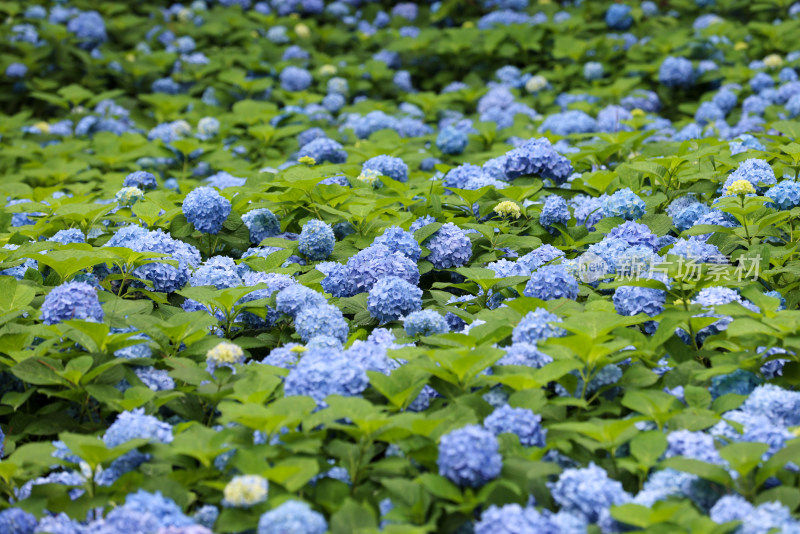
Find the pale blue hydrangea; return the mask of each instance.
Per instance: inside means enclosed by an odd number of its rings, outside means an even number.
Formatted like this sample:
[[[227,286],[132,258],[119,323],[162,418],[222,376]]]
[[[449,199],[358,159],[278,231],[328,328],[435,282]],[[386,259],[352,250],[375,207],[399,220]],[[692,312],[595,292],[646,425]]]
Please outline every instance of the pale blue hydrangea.
[[[525,296],[537,298],[543,300],[552,300],[562,298],[574,300],[578,297],[579,286],[577,280],[561,265],[547,265],[540,267],[531,274],[531,278],[526,285],[523,292]]]
[[[102,438],[105,445],[111,449],[133,439],[145,439],[163,443],[171,443],[173,439],[171,424],[159,420],[153,416],[144,414],[144,408],[138,408],[133,410],[120,413],[114,423],[109,426]]]
[[[467,236],[459,227],[452,223],[445,223],[440,229],[423,244],[430,250],[430,254],[424,258],[430,262],[438,269],[445,269],[464,266],[469,260],[472,254],[472,246],[471,242]]]
[[[362,171],[367,170],[373,170],[379,172],[380,174],[401,182],[408,182],[408,165],[400,158],[384,155],[380,155],[369,159],[363,164]]]
[[[504,433],[511,433],[517,435],[521,444],[526,447],[535,446],[544,448],[547,430],[541,427],[541,417],[529,409],[521,408],[513,408],[507,404],[494,410],[494,412],[484,419],[484,427],[496,435]]]
[[[630,14],[631,12],[631,7],[625,4],[613,3],[608,9],[605,14],[605,22],[609,29],[625,31],[633,24],[633,19]]]
[[[549,324],[563,322],[558,316],[542,308],[538,308],[535,310],[527,313],[514,328],[512,332],[512,340],[513,344],[522,343],[530,343],[535,345],[538,340],[545,340],[551,337],[560,337],[566,335],[566,330]]]
[[[327,276],[321,283],[325,291],[337,297],[346,297],[369,291],[379,279],[388,276],[396,276],[405,280],[413,285],[417,285],[420,275],[415,261],[398,251],[393,253],[389,247],[381,244],[374,244],[352,256],[345,265],[331,262],[316,267]]]
[[[327,407],[325,399],[328,395],[359,396],[367,387],[369,383],[366,373],[362,367],[339,351],[328,349],[317,349],[304,355],[286,377],[284,385],[285,396],[289,397],[301,395],[308,396],[314,399],[319,407]]]
[[[763,184],[766,186],[772,186],[777,184],[777,180],[774,172],[769,163],[763,160],[755,158],[751,158],[746,160],[732,173],[727,178],[722,188],[725,192],[733,182],[740,180],[746,180],[752,184],[756,191],[761,191],[763,188],[758,184]]]
[[[502,460],[497,439],[491,432],[477,425],[469,425],[462,428],[454,430],[442,436],[439,445],[438,461],[439,474],[446,477],[456,485],[476,488],[497,477],[502,469]]]
[[[318,261],[325,260],[333,251],[335,243],[335,238],[331,226],[321,220],[313,219],[306,222],[303,226],[299,239],[298,251],[305,255],[310,261]]]
[[[85,282],[68,282],[55,287],[47,294],[41,307],[41,317],[44,324],[51,325],[73,319],[99,323],[103,321],[104,313],[98,298],[96,289]]]
[[[533,342],[515,342],[511,345],[503,348],[505,355],[495,364],[499,366],[514,365],[541,368],[548,364],[553,362],[553,358],[546,354],[538,350],[534,339]]]
[[[584,64],[583,73],[584,78],[588,81],[598,80],[603,77],[604,73],[604,69],[602,63],[598,62],[591,61]]]
[[[631,497],[623,488],[621,483],[608,477],[605,470],[591,463],[587,468],[567,469],[562,472],[557,481],[547,483],[554,501],[561,506],[561,510],[581,515],[588,523],[597,523],[612,505],[620,505],[630,501]]]
[[[371,315],[383,323],[399,319],[410,313],[421,309],[422,303],[422,290],[400,278],[395,276],[388,276],[378,280],[369,291],[367,307]]]
[[[440,131],[436,139],[436,146],[442,153],[450,155],[457,155],[463,153],[468,144],[468,138],[467,133],[452,126],[448,126]]]
[[[665,86],[670,88],[687,87],[693,84],[695,75],[691,61],[683,57],[667,56],[659,68],[658,79]]]
[[[412,336],[420,335],[424,336],[447,333],[449,329],[447,322],[441,314],[433,310],[420,310],[408,314],[404,319],[404,329],[407,335]]]
[[[262,515],[259,520],[257,534],[324,534],[329,529],[323,515],[311,509],[309,505],[301,501],[289,500]]]
[[[398,252],[404,255],[416,263],[421,255],[421,247],[414,237],[412,233],[408,232],[397,226],[392,226],[385,229],[383,233],[374,239],[373,245],[382,245],[388,248],[392,252]]]
[[[281,71],[280,78],[281,87],[287,91],[294,92],[303,91],[309,88],[313,80],[311,73],[302,68],[294,66],[287,66]]]
[[[770,188],[764,195],[772,199],[771,206],[781,210],[790,210],[795,207],[800,206],[800,184],[791,180],[785,180]]]
[[[8,508],[0,512],[0,532],[8,534],[33,534],[37,524],[35,516],[18,508]]]
[[[327,162],[337,164],[344,163],[347,159],[347,153],[341,144],[333,140],[326,137],[322,137],[313,140],[302,146],[297,154],[297,158],[308,157],[314,159],[315,163],[319,164]]]
[[[233,259],[228,256],[212,256],[196,269],[189,280],[190,286],[213,286],[217,289],[223,289],[241,286],[242,280],[238,273],[237,267]]]
[[[194,189],[185,197],[182,207],[182,211],[187,220],[192,224],[197,231],[208,234],[218,234],[231,211],[231,203],[211,187],[202,186]]]
[[[538,132],[550,132],[555,135],[566,136],[573,134],[590,133],[596,131],[597,126],[595,119],[583,111],[577,110],[569,110],[564,112],[552,114],[548,116],[539,127]]]
[[[321,335],[327,335],[339,339],[342,343],[346,342],[349,331],[348,325],[340,310],[334,306],[327,304],[302,308],[298,311],[294,319],[296,332],[305,343],[314,337]]]
[[[320,293],[300,284],[294,284],[285,288],[278,293],[276,297],[276,307],[279,312],[284,313],[293,318],[302,310],[308,308],[317,308],[326,305],[327,301],[324,296]]]
[[[544,205],[542,208],[539,219],[540,224],[553,234],[557,234],[559,232],[551,225],[558,224],[566,225],[571,217],[567,203],[563,197],[556,195],[549,195],[544,200]]]
[[[280,224],[277,218],[272,211],[267,208],[259,208],[248,212],[242,215],[242,220],[249,230],[250,239],[253,244],[257,244],[269,237],[273,237],[280,233]]]
[[[157,184],[155,176],[151,173],[146,171],[136,171],[127,175],[123,182],[123,187],[135,187],[143,191],[151,190],[156,188]]]
[[[676,430],[667,435],[668,447],[664,454],[665,458],[677,456],[681,456],[702,461],[704,462],[718,465],[724,463],[715,446],[713,436],[702,432],[695,432],[687,430]]]
[[[629,220],[635,220],[641,218],[644,214],[646,210],[646,206],[643,200],[633,193],[630,188],[625,188],[615,192],[604,201],[602,207],[604,213],[606,217],[620,217]]]
[[[554,260],[564,256],[564,252],[557,249],[549,244],[544,244],[517,259],[517,263],[525,266],[529,273],[530,272]]]

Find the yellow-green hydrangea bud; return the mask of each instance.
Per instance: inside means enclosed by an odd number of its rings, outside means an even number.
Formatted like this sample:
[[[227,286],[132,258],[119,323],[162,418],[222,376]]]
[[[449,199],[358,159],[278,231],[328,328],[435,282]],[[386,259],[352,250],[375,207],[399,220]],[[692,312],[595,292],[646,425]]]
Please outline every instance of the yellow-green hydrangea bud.
[[[495,206],[493,210],[494,212],[503,217],[517,219],[521,216],[521,211],[519,206],[515,202],[511,201],[502,201]]]
[[[223,492],[224,498],[222,502],[225,507],[236,507],[247,508],[259,503],[266,501],[268,493],[268,481],[263,477],[256,475],[241,475],[233,478],[225,487]]]
[[[145,199],[143,191],[136,187],[130,187],[123,187],[115,194],[115,199],[118,204],[123,207],[129,207],[134,205],[137,201]]]
[[[741,195],[754,194],[756,191],[752,184],[748,180],[742,179],[741,180],[737,180],[728,186],[725,194],[733,196]]]

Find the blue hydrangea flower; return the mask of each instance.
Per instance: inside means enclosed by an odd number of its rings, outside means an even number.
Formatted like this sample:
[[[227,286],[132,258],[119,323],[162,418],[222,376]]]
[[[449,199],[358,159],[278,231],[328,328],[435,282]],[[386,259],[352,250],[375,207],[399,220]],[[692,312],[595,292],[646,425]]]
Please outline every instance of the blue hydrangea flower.
[[[620,102],[623,107],[629,110],[640,109],[646,112],[658,112],[661,108],[661,102],[656,92],[639,89],[634,91],[628,96],[622,98]]]
[[[358,396],[365,390],[369,383],[366,373],[362,367],[339,351],[328,349],[317,349],[303,355],[295,367],[291,369],[284,382],[284,389],[286,397],[301,395],[308,396],[314,399],[319,407],[326,407],[325,398],[329,395]]]
[[[558,481],[548,483],[553,499],[561,506],[561,510],[581,515],[590,523],[597,523],[610,506],[623,504],[631,500],[631,496],[624,490],[621,483],[609,478],[605,470],[592,463],[587,467],[580,469],[566,469],[560,475]]]
[[[573,134],[588,133],[596,131],[597,125],[595,119],[583,111],[577,110],[569,110],[564,112],[552,114],[548,116],[539,127],[538,132],[550,132],[555,135],[566,136]]]
[[[131,410],[120,413],[114,423],[109,426],[102,438],[105,445],[111,449],[133,439],[146,439],[162,443],[171,443],[173,439],[171,424],[158,420],[155,416],[146,415],[143,408]]]
[[[531,175],[537,175],[543,178],[549,178],[558,184],[564,183],[572,172],[572,165],[568,159],[557,152],[545,137],[537,139],[531,139],[506,154],[504,173],[509,180],[522,176]]]
[[[533,272],[523,292],[525,296],[537,298],[543,300],[552,300],[561,298],[565,298],[573,300],[577,298],[579,287],[577,280],[561,265],[544,265]]]
[[[574,525],[565,524],[564,518],[557,514],[552,514],[547,511],[540,513],[530,505],[524,508],[518,504],[514,503],[505,505],[501,508],[495,505],[489,506],[481,515],[480,521],[475,522],[474,534],[530,534],[539,533],[578,534],[586,531],[587,524],[581,519],[574,516]]]
[[[400,158],[384,155],[380,155],[369,159],[363,164],[362,171],[367,170],[373,170],[379,172],[380,174],[401,182],[408,182],[408,167],[404,161]]]
[[[456,155],[463,153],[468,144],[468,137],[467,133],[452,126],[448,126],[440,131],[436,140],[436,146],[443,154]]]
[[[539,351],[535,343],[523,342],[516,342],[511,345],[503,348],[505,355],[495,364],[499,366],[512,365],[525,366],[535,368],[540,368],[552,362],[553,358],[543,352]]]
[[[330,336],[340,340],[343,344],[346,342],[349,331],[348,325],[340,310],[334,306],[327,304],[318,306],[301,308],[297,313],[295,317],[295,328],[302,341],[307,342],[316,336],[325,335]]]
[[[787,390],[772,384],[764,384],[755,388],[739,409],[755,415],[761,415],[770,419],[775,423],[786,427],[800,425],[800,392]]]
[[[260,208],[247,212],[242,216],[242,220],[249,230],[251,243],[256,244],[269,237],[272,237],[280,233],[280,224],[277,218],[272,211],[266,208]]]
[[[687,87],[693,84],[695,75],[691,61],[683,57],[668,56],[661,64],[658,75],[660,81],[664,86],[672,88],[683,87]]]
[[[524,265],[528,272],[532,271],[556,259],[564,256],[565,253],[548,244],[545,244],[540,246],[532,251],[517,259],[517,263]]]
[[[591,81],[599,79],[603,77],[604,73],[604,69],[602,63],[598,62],[591,61],[584,64],[583,75],[586,80]]]
[[[413,285],[417,285],[420,276],[418,267],[414,261],[400,252],[392,252],[389,247],[381,244],[375,244],[359,252],[350,258],[346,265],[335,263],[321,264],[316,267],[327,276],[321,283],[325,291],[337,297],[353,296],[359,293],[369,291],[378,280],[386,276],[396,276],[403,279]]]
[[[632,115],[628,110],[621,106],[609,105],[600,111],[597,116],[597,130],[604,132],[614,133],[622,131],[631,131],[632,127],[621,122],[633,119]]]
[[[529,343],[535,345],[538,340],[545,340],[551,337],[560,337],[566,335],[566,331],[564,329],[550,325],[549,323],[558,323],[563,321],[558,316],[542,308],[538,308],[535,310],[527,313],[514,328],[512,332],[512,341],[514,345],[521,343]]]
[[[557,223],[566,225],[571,217],[566,200],[562,197],[557,195],[549,195],[544,200],[544,205],[541,211],[539,223],[552,233],[557,233],[557,231],[552,225]]]
[[[408,314],[404,319],[404,329],[407,335],[412,336],[420,335],[424,336],[447,333],[449,329],[447,322],[441,314],[432,310],[421,310]]]
[[[276,306],[278,311],[286,314],[293,318],[302,310],[306,308],[311,308],[320,307],[327,304],[325,297],[320,293],[300,284],[293,284],[280,291],[276,297]]]
[[[213,286],[219,289],[235,287],[242,285],[242,280],[237,271],[237,267],[232,258],[225,256],[215,256],[208,259],[194,271],[189,281],[190,285],[195,286]]]
[[[33,515],[18,508],[9,508],[0,512],[0,532],[11,534],[32,534],[37,525],[37,520]]]
[[[197,231],[208,234],[218,234],[231,211],[231,203],[211,187],[202,186],[195,189],[185,196],[182,207],[182,211],[187,220],[192,224]]]
[[[310,261],[318,261],[325,260],[333,251],[335,243],[335,238],[331,226],[320,220],[313,219],[306,222],[303,226],[299,239],[298,251],[305,255]]]
[[[295,92],[307,90],[313,80],[311,73],[302,68],[294,66],[287,66],[281,71],[280,78],[281,87],[286,91]]]
[[[712,377],[711,384],[709,391],[713,399],[715,399],[723,395],[731,393],[741,395],[749,395],[762,381],[759,377],[752,373],[743,369],[738,369],[730,373]]]
[[[666,292],[658,289],[635,286],[621,286],[616,289],[613,298],[613,302],[616,310],[619,315],[628,316],[633,316],[639,313],[644,313],[651,317],[653,317],[663,312],[666,299]],[[655,325],[651,325],[645,324],[645,330],[649,333],[654,333]]]
[[[630,6],[623,4],[613,3],[608,9],[605,14],[605,22],[609,29],[623,31],[628,29],[633,23],[633,19],[630,14],[631,10]]]
[[[422,290],[402,279],[395,276],[389,276],[379,279],[370,290],[368,297],[368,309],[371,315],[383,323],[398,319],[410,313],[421,309],[422,303]]]
[[[452,223],[445,223],[440,229],[423,244],[430,250],[430,254],[425,258],[433,264],[436,269],[444,269],[463,266],[468,262],[472,254],[472,246],[471,242],[467,236],[459,227]]]
[[[702,102],[695,114],[695,121],[702,126],[715,123],[720,120],[724,119],[726,113],[714,103],[714,102]]]
[[[135,187],[143,191],[155,189],[157,186],[156,178],[152,173],[144,171],[136,171],[127,175],[123,182],[123,187]]]
[[[316,163],[319,164],[326,162],[337,164],[344,163],[347,159],[347,153],[341,144],[329,138],[323,137],[313,140],[302,146],[297,155],[298,158],[307,157],[313,158]]]
[[[800,184],[791,180],[784,180],[767,191],[765,195],[772,199],[771,206],[781,210],[789,210],[800,205]]]
[[[477,488],[498,476],[502,468],[502,457],[499,452],[499,446],[496,436],[489,431],[477,425],[469,425],[450,432],[441,437],[437,462],[439,469],[439,474],[446,477],[457,485]]]
[[[404,255],[416,263],[421,255],[421,247],[414,237],[412,233],[403,230],[397,226],[392,226],[384,230],[383,234],[375,238],[372,245],[382,245],[388,248],[392,252],[398,252]]]
[[[602,207],[604,213],[606,217],[620,217],[629,220],[635,220],[641,218],[644,214],[646,210],[646,204],[629,188],[625,188],[615,192],[604,201]]]
[[[698,263],[711,263],[722,264],[727,263],[727,259],[719,250],[716,246],[708,243],[700,236],[692,236],[687,239],[678,239],[673,245],[668,254],[680,256]]]
[[[544,447],[547,431],[541,427],[541,416],[535,414],[531,410],[523,408],[513,408],[507,404],[497,409],[484,420],[484,427],[497,435],[504,433],[511,433],[517,435],[522,446],[529,446]]]
[[[67,282],[56,287],[48,293],[41,307],[41,317],[43,322],[48,325],[56,324],[67,320],[74,319],[99,323],[103,321],[104,313],[99,301],[96,288],[84,282]]]
[[[85,48],[90,49],[106,41],[107,37],[104,21],[101,15],[96,11],[81,12],[67,23],[67,30],[75,35],[81,42],[81,46]]]
[[[774,172],[769,163],[763,160],[755,158],[751,158],[746,160],[732,173],[727,178],[723,186],[723,191],[726,191],[731,184],[739,180],[746,180],[752,184],[756,191],[761,191],[764,189],[758,184],[763,184],[766,186],[772,186],[777,184],[777,180]]]
[[[304,502],[293,500],[289,500],[262,515],[259,520],[257,534],[324,534],[329,529],[323,515],[313,510]]]
[[[668,458],[676,456],[682,456],[693,459],[699,460],[704,462],[718,465],[723,463],[723,461],[714,445],[714,439],[711,435],[701,432],[694,432],[686,430],[679,430],[670,433],[667,437],[668,446],[664,456]]]

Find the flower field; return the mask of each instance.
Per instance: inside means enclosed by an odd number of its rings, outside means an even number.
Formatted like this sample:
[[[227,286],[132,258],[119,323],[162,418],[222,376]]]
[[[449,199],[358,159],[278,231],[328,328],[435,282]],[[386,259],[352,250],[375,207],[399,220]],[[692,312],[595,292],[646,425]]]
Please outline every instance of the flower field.
[[[198,0],[191,2],[0,1],[0,513],[0,534],[355,534],[800,533],[800,223],[800,4],[785,0],[679,0],[645,1],[447,0],[420,3],[359,0]]]

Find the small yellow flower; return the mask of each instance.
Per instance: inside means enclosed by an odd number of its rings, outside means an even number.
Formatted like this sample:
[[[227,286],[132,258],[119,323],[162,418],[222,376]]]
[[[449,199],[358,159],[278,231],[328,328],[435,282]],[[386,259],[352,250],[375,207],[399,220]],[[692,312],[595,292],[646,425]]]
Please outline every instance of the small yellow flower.
[[[268,481],[263,477],[256,475],[241,475],[233,478],[225,487],[223,492],[224,498],[224,504],[230,507],[239,507],[246,508],[265,501],[268,494]]]
[[[493,210],[494,212],[503,217],[518,219],[521,215],[521,211],[519,206],[515,202],[511,201],[502,201],[495,206]]]
[[[734,44],[734,50],[738,51],[742,51],[747,49],[748,48],[748,44],[744,41],[740,41]]]
[[[366,169],[358,176],[358,180],[369,184],[374,187],[378,187],[381,183],[379,179],[382,175],[381,173],[374,169]]]
[[[465,21],[462,25],[463,28],[472,28],[476,25],[471,21]]]
[[[135,60],[136,59],[134,54],[132,53],[128,53],[125,57],[125,59],[129,62],[134,62]]]
[[[290,352],[302,353],[308,350],[305,346],[299,345],[298,346],[292,347],[290,350]]]
[[[207,352],[206,358],[208,362],[212,362],[217,365],[239,363],[243,360],[244,354],[243,350],[239,346],[232,343],[225,342],[221,342]]]
[[[310,34],[310,30],[308,26],[302,23],[298,23],[294,28],[294,31],[297,36],[303,39],[309,38]]]
[[[747,180],[742,179],[734,181],[731,185],[729,185],[726,191],[726,194],[731,196],[752,194],[756,192],[752,184]]]
[[[783,63],[783,60],[780,55],[776,54],[770,54],[764,58],[763,62],[766,67],[773,69],[781,67]]]
[[[303,156],[298,159],[299,163],[304,163],[310,165],[315,165],[316,161],[313,157],[309,156]]]
[[[336,74],[337,70],[336,66],[328,64],[321,66],[319,70],[320,75],[325,76],[332,76]]]
[[[674,305],[679,306],[683,306],[684,304],[684,303],[683,299],[676,299],[673,303]]]
[[[534,93],[543,89],[547,86],[548,82],[544,76],[540,75],[536,75],[531,77],[526,83],[525,86],[526,90],[531,93]]]
[[[631,112],[632,116],[643,116],[645,115],[645,111],[639,108],[634,108]]]
[[[538,4],[539,3],[541,5],[546,5],[551,4],[551,0],[539,0]]]
[[[33,126],[40,130],[41,133],[48,134],[50,131],[50,126],[47,122],[41,121],[43,122],[38,122]]]

